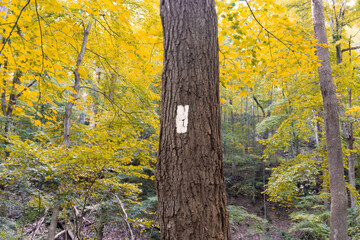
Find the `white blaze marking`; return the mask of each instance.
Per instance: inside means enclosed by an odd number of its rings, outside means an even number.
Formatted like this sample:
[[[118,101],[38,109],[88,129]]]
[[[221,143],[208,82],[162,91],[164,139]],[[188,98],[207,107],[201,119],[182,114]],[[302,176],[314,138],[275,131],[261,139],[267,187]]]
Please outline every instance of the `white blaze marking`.
[[[189,105],[184,105],[186,106],[180,105],[178,105],[177,108],[176,125],[177,133],[186,133],[187,131],[188,119],[188,115]]]

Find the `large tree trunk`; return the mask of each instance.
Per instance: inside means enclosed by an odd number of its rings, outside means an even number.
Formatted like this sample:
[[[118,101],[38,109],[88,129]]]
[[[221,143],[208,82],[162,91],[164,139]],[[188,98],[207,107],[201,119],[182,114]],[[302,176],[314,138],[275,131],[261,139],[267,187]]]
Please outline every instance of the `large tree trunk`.
[[[161,14],[164,36],[164,63],[162,88],[160,145],[156,170],[156,185],[158,197],[158,220],[161,232],[161,240],[183,240],[195,239],[200,240],[213,240],[230,239],[228,216],[224,183],[220,126],[219,77],[219,69],[217,29],[217,19],[214,0],[161,0]]]
[[[348,201],[344,177],[343,158],[340,134],[338,110],[338,106],[335,87],[332,78],[327,38],[324,20],[322,0],[312,0],[312,13],[315,37],[320,45],[317,46],[317,55],[322,65],[318,68],[320,84],[324,107],[325,125],[328,163],[331,199],[331,211],[330,220],[331,240],[344,240],[348,239],[347,230],[347,207]]]

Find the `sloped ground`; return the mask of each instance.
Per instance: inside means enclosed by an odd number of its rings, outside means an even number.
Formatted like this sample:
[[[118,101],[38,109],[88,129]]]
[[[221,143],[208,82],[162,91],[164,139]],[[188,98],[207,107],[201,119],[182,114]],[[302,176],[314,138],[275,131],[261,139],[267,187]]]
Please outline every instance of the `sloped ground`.
[[[256,226],[252,225],[251,221],[233,222],[231,225],[231,232],[232,240],[281,240],[286,239],[286,233],[291,221],[288,217],[291,209],[282,207],[275,204],[267,202],[266,205],[267,212],[266,223],[259,225],[258,222]],[[230,205],[243,207],[248,213],[258,216],[260,220],[264,217],[264,207],[262,199],[257,199],[253,203],[250,198],[239,196],[236,198],[230,198],[227,203]],[[122,240],[131,239],[128,229],[124,224],[122,228],[116,223],[110,223],[105,225],[103,232],[103,236],[102,240]],[[135,229],[133,229],[136,240],[144,240],[159,239],[159,233],[155,228],[152,233],[153,238],[150,238],[150,233],[141,233]],[[83,236],[90,236],[92,231],[94,234],[94,228],[96,225],[95,221],[92,217],[88,216],[87,220],[89,223],[84,226],[82,230]],[[37,233],[33,236],[29,236],[29,239],[46,239],[47,233],[47,229],[44,222],[38,229]],[[31,228],[36,226],[28,226],[25,230],[25,232],[31,232]],[[64,235],[56,239],[65,240]]]
[[[290,225],[289,213],[290,214],[292,209],[282,207],[274,203],[266,202],[266,222],[262,229],[257,229],[249,223],[241,223],[243,222],[236,223],[232,223],[231,230],[232,240],[280,240],[285,239],[285,235]],[[264,218],[264,205],[262,199],[257,199],[253,203],[250,198],[242,197],[237,198],[231,198],[227,201],[229,205],[241,206],[245,208],[248,213],[253,214],[259,217]]]

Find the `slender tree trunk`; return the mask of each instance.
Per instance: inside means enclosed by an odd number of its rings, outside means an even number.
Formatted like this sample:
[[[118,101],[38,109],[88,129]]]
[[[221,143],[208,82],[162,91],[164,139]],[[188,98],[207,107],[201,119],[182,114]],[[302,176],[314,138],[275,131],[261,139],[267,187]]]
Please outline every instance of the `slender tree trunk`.
[[[335,86],[332,79],[329,52],[328,47],[317,45],[317,55],[322,65],[318,68],[321,91],[323,99],[325,122],[326,138],[328,162],[331,199],[331,208],[330,220],[331,240],[344,240],[348,239],[347,230],[347,207],[348,201],[344,177],[343,158],[341,143],[339,123],[338,108]],[[323,11],[323,5],[322,0],[312,0],[312,13],[315,37],[318,41],[319,44],[328,44],[327,39]]]
[[[354,154],[352,153],[354,141],[355,141],[353,132],[353,128],[352,123],[350,119],[347,120],[345,119],[341,124],[343,132],[345,137],[347,150],[349,150],[348,162],[348,166],[349,170],[348,175],[350,185],[354,188],[356,188],[355,177],[355,165],[354,160],[355,162]],[[344,19],[345,7],[340,11],[337,18],[337,14],[334,4],[333,6],[333,10],[336,22],[335,29],[332,25],[333,31],[333,42],[335,43],[342,38],[341,31],[342,33],[342,27],[339,22]],[[342,54],[341,44],[336,44],[336,49],[337,65],[341,64],[343,59]],[[357,204],[350,192],[350,199],[352,208],[356,208]],[[351,88],[348,91],[348,100],[349,108],[351,108]],[[342,108],[339,108],[339,112],[340,116],[346,118],[345,112]],[[350,35],[349,45],[350,63],[351,61],[351,37]],[[343,3],[346,4],[346,1]],[[342,100],[340,97],[340,101]]]
[[[246,95],[245,99],[244,108],[244,125],[247,126],[248,124],[248,114],[247,116],[248,110],[248,99]]]
[[[74,102],[78,96],[78,94],[80,87],[80,76],[78,70],[85,54],[86,46],[88,37],[90,30],[91,25],[89,24],[86,29],[84,33],[83,43],[82,44],[79,56],[78,56],[76,64],[76,69],[74,70],[75,82],[73,87],[76,93],[77,94],[72,94],[73,100],[68,102],[65,109],[64,124],[64,133],[63,144],[67,147],[69,147],[70,143],[70,132],[71,122],[72,108],[74,104]],[[50,226],[48,233],[48,240],[53,240],[55,235],[57,223],[57,217],[60,211],[60,206],[59,204],[55,204],[53,213]]]
[[[353,132],[353,128],[352,123],[350,119],[346,119],[346,115],[344,110],[340,106],[339,111],[339,113],[341,117],[345,118],[341,123],[342,128],[344,136],[346,143],[346,147],[348,151],[349,149],[348,162],[348,166],[349,170],[348,175],[350,185],[354,188],[356,188],[355,175],[355,164],[354,162],[355,160],[353,152],[352,154],[353,146],[355,140]],[[339,43],[336,47],[337,64],[341,64],[342,60],[341,51],[341,47]],[[350,192],[350,196],[351,206],[353,208],[357,207],[357,204]],[[348,100],[349,108],[351,108],[351,89],[349,89],[348,92]],[[341,39],[341,37],[339,33],[335,36],[338,36],[334,41]],[[339,32],[338,28],[337,32]]]
[[[12,83],[12,89],[9,98],[8,104],[6,104],[6,80],[4,80],[4,87],[2,95],[2,108],[3,114],[5,118],[5,124],[4,129],[5,135],[11,134],[13,123],[13,111],[17,103],[18,94],[16,92],[16,88],[20,83],[21,72],[17,70],[14,75]],[[5,149],[4,156],[5,160],[11,154]],[[4,142],[5,145],[9,144],[8,140],[5,137]]]
[[[164,63],[162,88],[160,144],[156,169],[156,186],[158,198],[158,219],[162,240],[213,240],[230,239],[230,235],[223,173],[222,150],[221,141],[219,87],[219,66],[217,30],[217,19],[214,0],[161,0],[161,14],[164,36]]]
[[[78,94],[80,87],[80,80],[81,82],[80,76],[78,71],[85,54],[87,41],[91,26],[89,23],[84,33],[83,43],[82,44],[79,56],[78,56],[76,64],[76,68],[74,71],[74,78],[75,80],[73,88],[76,93],[71,94],[71,95],[73,99],[67,103],[65,110],[64,125],[64,133],[63,144],[68,147],[69,147],[70,143],[70,134],[71,122],[72,108],[76,99],[78,98]]]
[[[114,93],[116,85],[117,77],[118,76],[114,73],[112,73],[111,76],[110,80],[110,84],[109,88],[108,95],[110,99],[114,100]]]
[[[96,229],[97,229],[96,231],[97,233],[96,240],[101,240],[103,239],[105,223],[105,212],[103,208],[101,206],[100,211],[100,213],[98,225]]]
[[[233,108],[232,104],[232,100],[230,99],[229,103],[231,106],[231,133],[233,137],[234,131],[235,130],[234,127],[235,122]],[[231,173],[232,177],[235,177],[236,171],[236,159],[234,158],[233,157],[232,162]],[[233,154],[232,148],[230,151],[230,154]]]
[[[352,153],[353,147],[353,142],[355,141],[347,140],[346,144],[347,148],[350,152],[348,156],[348,166],[349,170],[348,174],[349,182],[350,186],[356,189],[356,185],[355,166],[355,159],[353,151]],[[358,205],[357,204],[352,194],[350,194],[351,208],[357,208]]]
[[[3,80],[3,84],[4,84],[1,98],[2,104],[1,102],[3,114],[6,118],[5,127],[5,133],[11,133],[12,119],[12,117],[13,109],[16,104],[17,97],[15,89],[16,85],[19,85],[20,83],[21,72],[17,70],[14,75],[13,80],[12,91],[10,95],[9,100],[8,106],[6,106],[6,80]],[[6,20],[8,9],[6,6],[0,6],[0,11],[5,12],[5,16],[2,16],[3,20]],[[5,69],[7,64],[7,60],[5,57],[1,67],[5,67]],[[2,37],[0,34],[0,39],[3,45],[4,43],[5,45],[6,38],[2,39]],[[9,153],[5,152],[5,157],[7,157]],[[11,2],[12,1],[9,1],[9,6]],[[1,30],[4,31],[4,29]],[[7,142],[4,143],[7,144]]]
[[[349,151],[349,154],[347,158],[348,160],[348,167],[349,169],[348,174],[349,182],[350,186],[356,189],[355,167],[355,160],[354,153],[352,152],[354,147],[353,147],[355,139],[354,137],[353,130],[353,125],[350,119],[345,119],[342,123],[342,127],[346,143],[346,147]],[[357,204],[350,192],[350,196],[351,206],[353,208],[357,208]],[[348,100],[349,108],[351,108],[351,89],[349,89],[348,94]],[[346,116],[344,110],[340,108],[340,115],[345,118],[346,118]]]
[[[6,113],[6,79],[4,75],[6,74],[2,73],[0,74],[3,74],[3,88],[1,96],[1,105],[2,111],[5,117]],[[5,22],[7,16],[8,8],[4,6],[0,6],[0,12],[5,12],[5,16],[2,16],[2,17]],[[4,57],[3,61],[5,62],[0,62],[0,68],[7,68],[7,59]],[[0,40],[1,44],[5,44],[5,39],[3,39],[1,33],[0,36]],[[2,33],[4,30],[5,29],[1,29]]]
[[[251,138],[252,136],[252,146],[254,150],[255,147],[255,141],[256,143],[255,134],[256,131],[255,126],[256,128],[255,119],[255,115],[254,106],[253,103],[251,107],[252,117],[252,124],[251,122],[252,127],[252,131],[251,136],[252,134]]]
[[[314,122],[314,130],[315,144],[317,149],[319,146],[319,140],[318,131],[319,133],[318,128],[318,121],[316,119],[316,114],[314,110],[312,110],[315,121]]]
[[[13,124],[13,110],[16,105],[17,99],[16,87],[20,84],[20,79],[21,75],[22,75],[20,71],[16,71],[14,78],[13,76],[12,90],[9,97],[9,101],[6,109],[6,107],[5,106],[6,112],[5,110],[4,114],[6,118],[5,129],[5,133],[11,133],[11,128]]]
[[[96,240],[101,240],[103,239],[103,235],[104,231],[103,232],[104,228],[104,224],[102,224],[98,226],[97,229],[97,233]]]
[[[48,231],[48,240],[54,240],[56,233],[57,224],[59,212],[60,212],[60,206],[59,204],[55,204],[52,215],[51,222]]]

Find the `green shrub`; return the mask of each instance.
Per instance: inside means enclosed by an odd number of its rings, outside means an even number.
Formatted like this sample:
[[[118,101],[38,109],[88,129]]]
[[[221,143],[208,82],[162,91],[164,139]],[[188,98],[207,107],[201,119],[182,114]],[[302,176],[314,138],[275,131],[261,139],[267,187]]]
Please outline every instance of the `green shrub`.
[[[248,213],[244,207],[238,206],[230,205],[228,206],[230,222],[233,224],[236,223],[240,224],[244,224],[248,226],[250,232],[255,233],[263,234],[265,230],[265,225],[267,221],[256,215]]]
[[[330,213],[328,212],[330,211],[323,211],[325,212],[314,214],[306,212],[295,212],[290,215],[291,220],[295,223],[292,223],[290,228],[289,231],[290,232],[302,231],[303,237],[306,239],[328,239],[328,238],[330,231],[329,224],[328,226],[327,221],[324,221],[324,218],[329,218]]]
[[[302,235],[302,239],[329,239],[330,229],[329,224],[330,212],[325,210],[323,204],[323,198],[327,196],[325,193],[318,195],[310,195],[303,197],[296,203],[295,207],[302,210],[290,214],[290,217],[293,223],[290,225],[289,232],[292,233],[296,232],[301,231]]]
[[[0,217],[0,240],[14,240],[21,239],[19,235],[17,233],[17,229],[18,227],[16,223],[10,219],[2,217]]]
[[[360,239],[360,209],[358,208],[356,209],[350,209],[348,216],[348,231],[350,237],[351,235],[352,239]]]

